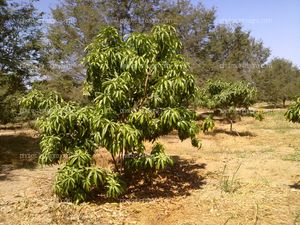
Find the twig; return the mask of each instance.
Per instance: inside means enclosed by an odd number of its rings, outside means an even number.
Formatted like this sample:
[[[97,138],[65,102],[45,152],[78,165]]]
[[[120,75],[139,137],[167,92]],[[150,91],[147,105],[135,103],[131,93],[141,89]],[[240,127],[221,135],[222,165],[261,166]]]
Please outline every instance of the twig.
[[[147,98],[147,92],[148,82],[151,75],[152,74],[148,71],[147,71],[146,75],[147,74],[144,86],[144,96],[140,103],[139,104],[137,108],[138,109],[139,109]]]
[[[228,220],[230,220],[234,217],[232,216],[231,216],[222,224],[225,225],[230,221]]]
[[[258,210],[259,208],[257,203],[256,202],[256,207],[255,218],[254,225],[258,225],[257,224],[259,218],[258,217]]]
[[[112,154],[111,154],[114,164],[118,173],[120,173],[119,168],[115,159],[114,155]]]

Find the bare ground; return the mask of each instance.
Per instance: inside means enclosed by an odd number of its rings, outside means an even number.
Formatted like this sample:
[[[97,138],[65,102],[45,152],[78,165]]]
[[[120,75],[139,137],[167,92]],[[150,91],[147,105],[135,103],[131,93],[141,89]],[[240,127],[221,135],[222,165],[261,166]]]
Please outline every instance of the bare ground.
[[[215,130],[205,135],[201,133],[202,147],[199,151],[192,147],[189,141],[180,142],[176,137],[171,135],[159,140],[164,143],[169,154],[173,156],[175,163],[173,168],[161,174],[155,181],[153,186],[141,186],[134,189],[130,188],[127,195],[118,202],[97,201],[76,205],[65,202],[59,202],[53,194],[51,189],[54,175],[58,166],[44,168],[32,166],[30,162],[22,163],[15,159],[17,170],[4,166],[0,175],[0,224],[86,224],[150,224],[165,225],[174,224],[187,225],[200,224],[215,225],[224,224],[300,224],[300,162],[295,155],[300,149],[300,125],[289,123],[284,120],[283,111],[277,110],[273,112],[268,112],[264,121],[260,122],[248,117],[244,117],[241,122],[234,124],[235,135],[228,133],[229,125],[218,123]],[[0,133],[0,145],[1,155],[0,162],[5,163],[7,159],[8,146],[14,146],[14,155],[9,156],[17,158],[21,153],[26,152],[32,154],[38,153],[38,140],[34,132],[30,130],[21,131],[7,131]],[[230,182],[232,176],[240,165],[232,184],[234,191],[225,193],[224,180],[228,176]]]

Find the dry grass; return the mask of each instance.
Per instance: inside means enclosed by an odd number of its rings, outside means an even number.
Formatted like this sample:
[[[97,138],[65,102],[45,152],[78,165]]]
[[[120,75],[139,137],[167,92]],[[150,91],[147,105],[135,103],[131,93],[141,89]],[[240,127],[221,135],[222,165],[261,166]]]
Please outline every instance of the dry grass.
[[[78,206],[58,202],[49,191],[56,168],[37,169],[30,171],[24,169],[12,171],[8,179],[0,182],[0,190],[6,194],[1,195],[0,204],[0,218],[8,223],[21,224],[151,224],[204,224],[211,225],[228,224],[232,225],[243,224],[300,224],[300,162],[296,160],[300,143],[300,124],[294,124],[284,121],[283,110],[276,110],[265,113],[265,118],[261,123],[250,117],[244,118],[233,126],[238,135],[229,135],[229,125],[218,122],[214,131],[198,135],[202,141],[202,149],[198,150],[192,147],[189,140],[181,142],[173,135],[164,136],[159,141],[165,144],[167,150],[174,158],[178,157],[178,163],[174,169],[163,174],[155,180],[156,187],[141,187],[141,194],[130,193],[123,197],[127,200],[118,203],[88,203]],[[232,177],[239,165],[241,165],[235,177],[238,181],[240,187],[230,194],[221,190],[220,181],[224,175],[224,165],[226,165],[226,175]],[[22,190],[26,190],[25,196],[17,197],[10,197],[19,193],[21,182],[23,182]]]

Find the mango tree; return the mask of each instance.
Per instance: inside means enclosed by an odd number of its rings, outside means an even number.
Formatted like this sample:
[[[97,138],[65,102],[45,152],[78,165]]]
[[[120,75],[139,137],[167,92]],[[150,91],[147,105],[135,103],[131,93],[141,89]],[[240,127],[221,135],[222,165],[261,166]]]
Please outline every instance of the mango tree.
[[[160,137],[176,130],[180,140],[190,138],[193,146],[199,147],[200,143],[196,136],[200,129],[195,120],[195,112],[189,110],[188,106],[195,96],[195,79],[188,71],[189,67],[184,58],[180,53],[182,46],[176,31],[171,25],[154,26],[150,33],[133,33],[127,36],[121,37],[115,28],[109,27],[103,29],[90,45],[86,49],[86,55],[83,62],[87,70],[87,74],[84,87],[84,93],[92,102],[84,107],[74,102],[66,102],[53,95],[56,101],[47,101],[43,104],[39,104],[34,101],[39,98],[44,101],[41,93],[30,94],[22,100],[22,104],[29,107],[36,106],[49,110],[37,120],[41,136],[41,145],[42,153],[39,158],[40,164],[52,164],[58,162],[62,155],[67,155],[67,160],[56,176],[54,188],[56,194],[62,199],[70,199],[76,202],[86,201],[94,193],[100,193],[112,198],[116,198],[126,192],[126,185],[133,185],[138,182],[136,178],[148,180],[155,174],[173,163],[171,158],[165,154],[164,146],[155,141]],[[109,152],[114,166],[111,170],[98,167],[93,160],[93,156],[99,147],[104,148]],[[145,146],[145,142],[151,142],[153,147],[148,151]]]
[[[238,115],[237,108],[244,108],[246,109],[255,102],[256,88],[252,87],[251,85],[247,83],[242,81],[238,82],[227,82],[218,80],[216,81],[208,80],[205,84],[203,89],[200,93],[200,98],[198,99],[200,106],[206,107],[215,111],[220,110],[222,111],[225,117],[230,123],[230,132],[233,132],[232,126],[234,121]]]

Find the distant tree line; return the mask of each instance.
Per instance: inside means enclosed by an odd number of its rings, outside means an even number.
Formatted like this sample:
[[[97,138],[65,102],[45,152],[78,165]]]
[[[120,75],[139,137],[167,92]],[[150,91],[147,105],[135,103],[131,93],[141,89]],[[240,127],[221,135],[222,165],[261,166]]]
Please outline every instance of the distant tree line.
[[[49,25],[42,22],[43,13],[34,8],[33,1],[22,2],[10,0],[0,0],[0,22],[1,26],[0,39],[0,108],[1,112],[0,120],[3,124],[21,116],[16,99],[24,93],[30,86],[44,91],[51,90],[59,92],[65,99],[70,100],[89,101],[82,96],[81,92],[86,74],[86,70],[81,62],[86,53],[84,48],[92,42],[97,34],[107,26],[114,26],[122,36],[135,32],[149,32],[153,26],[160,23],[173,25],[178,30],[183,46],[182,54],[189,60],[191,72],[196,75],[197,82],[200,86],[207,80],[222,80],[230,82],[243,81],[250,83],[258,89],[258,100],[275,103],[282,102],[284,107],[286,100],[294,99],[300,92],[300,70],[288,60],[277,58],[269,60],[271,51],[264,46],[263,42],[252,37],[250,32],[243,29],[242,24],[216,24],[216,9],[208,8],[201,4],[192,4],[190,0],[173,1],[169,0],[112,0],[108,1],[90,0],[63,0],[51,11],[53,20]]]

